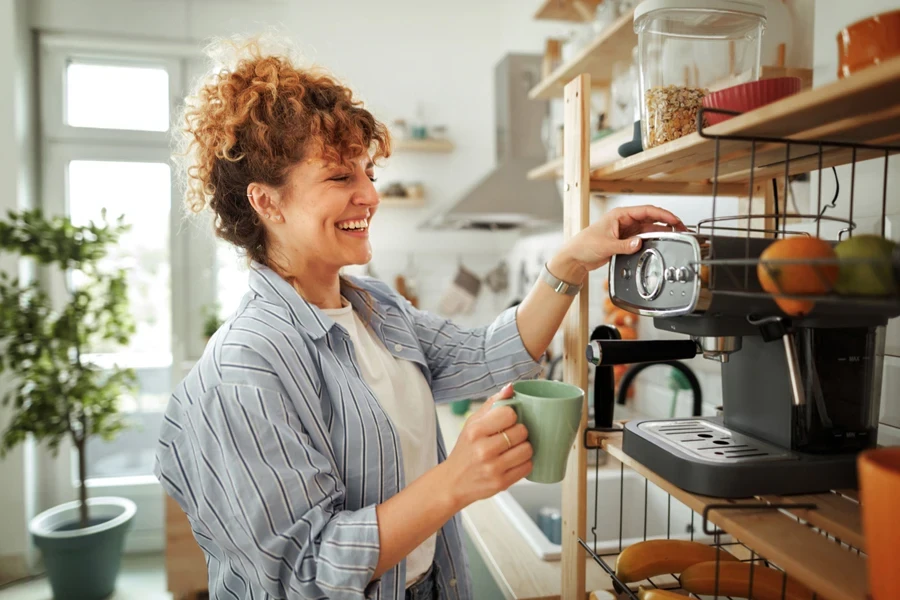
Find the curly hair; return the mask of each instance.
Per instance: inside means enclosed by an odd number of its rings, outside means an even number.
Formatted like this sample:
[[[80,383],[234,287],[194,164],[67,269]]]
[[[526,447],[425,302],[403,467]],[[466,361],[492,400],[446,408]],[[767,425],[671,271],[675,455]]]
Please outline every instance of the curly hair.
[[[375,161],[391,154],[390,132],[353,95],[352,91],[322,69],[298,66],[287,54],[262,52],[259,37],[248,41],[230,40],[217,42],[207,50],[211,55],[225,48],[234,55],[233,65],[219,68],[202,79],[194,93],[186,99],[179,156],[186,181],[185,202],[191,212],[198,213],[207,208],[213,212],[215,234],[244,251],[250,259],[268,265],[268,242],[265,229],[246,195],[247,186],[253,182],[279,187],[284,185],[289,168],[308,157],[320,158],[330,163],[345,164],[366,152],[371,152]]]

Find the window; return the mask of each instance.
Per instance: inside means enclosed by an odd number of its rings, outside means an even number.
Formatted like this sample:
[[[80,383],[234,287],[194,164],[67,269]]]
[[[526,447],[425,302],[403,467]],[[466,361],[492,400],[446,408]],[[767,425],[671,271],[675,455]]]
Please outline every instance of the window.
[[[77,62],[71,61],[66,69],[65,106],[65,123],[74,127],[165,132],[169,124],[169,73],[165,68]]]
[[[104,210],[110,222],[121,216],[130,228],[106,259],[110,268],[126,268],[129,305],[137,328],[126,348],[110,345],[94,348],[88,358],[101,366],[114,364],[135,369],[139,387],[134,397],[122,397],[120,405],[132,426],[110,442],[91,438],[87,450],[88,473],[91,485],[113,485],[114,481],[144,477],[150,483],[161,419],[186,357],[195,352],[188,339],[193,329],[199,341],[194,295],[213,296],[212,290],[196,273],[211,269],[211,259],[193,247],[198,244],[181,233],[181,213],[174,209],[176,193],[170,161],[170,126],[175,100],[184,96],[182,74],[188,61],[165,52],[158,56],[137,55],[125,47],[122,52],[84,51],[80,41],[73,50],[50,36],[41,38],[43,161],[43,208],[50,214],[68,214],[76,225],[100,220]],[[59,499],[66,498],[74,480],[72,465],[61,465],[57,484]],[[72,285],[78,285],[78,273],[70,273]],[[194,281],[201,289],[188,289],[187,282]]]
[[[216,307],[220,318],[227,319],[235,312],[248,288],[248,258],[229,243],[220,240],[216,245],[216,268],[215,277],[216,299]]]

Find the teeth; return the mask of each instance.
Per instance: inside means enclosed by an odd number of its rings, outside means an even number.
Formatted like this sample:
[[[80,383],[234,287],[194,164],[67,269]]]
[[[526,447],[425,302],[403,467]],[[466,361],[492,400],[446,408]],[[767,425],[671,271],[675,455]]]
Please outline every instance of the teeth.
[[[368,227],[368,223],[366,219],[361,219],[363,220],[347,221],[338,224],[338,228],[344,230],[354,230],[365,229]]]

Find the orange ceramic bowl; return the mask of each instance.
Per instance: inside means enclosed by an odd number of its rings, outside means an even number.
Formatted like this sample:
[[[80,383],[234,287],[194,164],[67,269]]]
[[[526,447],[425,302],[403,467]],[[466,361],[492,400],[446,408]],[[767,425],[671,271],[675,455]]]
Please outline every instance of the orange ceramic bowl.
[[[838,53],[838,78],[849,76],[855,72],[880,63],[900,55],[900,9],[882,13],[855,23],[845,28],[837,35]]]
[[[900,523],[897,500],[900,496],[900,447],[873,449],[862,453],[857,462],[860,487],[861,510],[868,562],[869,592],[873,600],[894,600],[900,597]]]

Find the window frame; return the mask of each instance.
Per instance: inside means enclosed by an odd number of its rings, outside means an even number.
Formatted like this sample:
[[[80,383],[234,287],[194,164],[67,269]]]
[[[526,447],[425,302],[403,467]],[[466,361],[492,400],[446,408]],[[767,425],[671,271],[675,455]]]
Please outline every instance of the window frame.
[[[164,162],[172,168],[172,182],[170,216],[171,330],[172,380],[173,386],[186,375],[204,349],[201,307],[215,302],[215,242],[206,220],[185,220],[177,171],[172,162],[172,124],[176,122],[178,108],[188,91],[188,72],[198,76],[206,67],[199,46],[175,43],[114,40],[42,32],[38,37],[41,171],[40,205],[48,215],[67,215],[69,206],[67,179],[69,161],[75,160],[110,160],[120,162]],[[164,66],[169,74],[169,100],[170,130],[165,132],[105,129],[68,126],[64,119],[66,67],[72,61],[135,66]],[[71,443],[66,439],[61,445],[58,459],[42,448],[37,460],[42,473],[41,506],[49,506],[76,499],[77,486]],[[155,478],[151,476],[88,479],[92,492],[129,497],[139,503],[140,512],[147,515],[162,514],[161,498]],[[162,521],[153,517],[126,542],[126,551],[160,550],[163,546]],[[62,301],[66,294],[65,275],[42,270],[39,276],[53,300]]]
[[[169,146],[172,124],[184,91],[183,61],[167,56],[142,56],[125,52],[120,54],[82,49],[67,50],[63,48],[42,46],[40,85],[42,137],[53,141],[97,142]],[[72,62],[79,62],[112,66],[161,67],[169,73],[169,86],[168,90],[170,129],[164,132],[97,128],[71,126],[66,121],[67,66]]]

